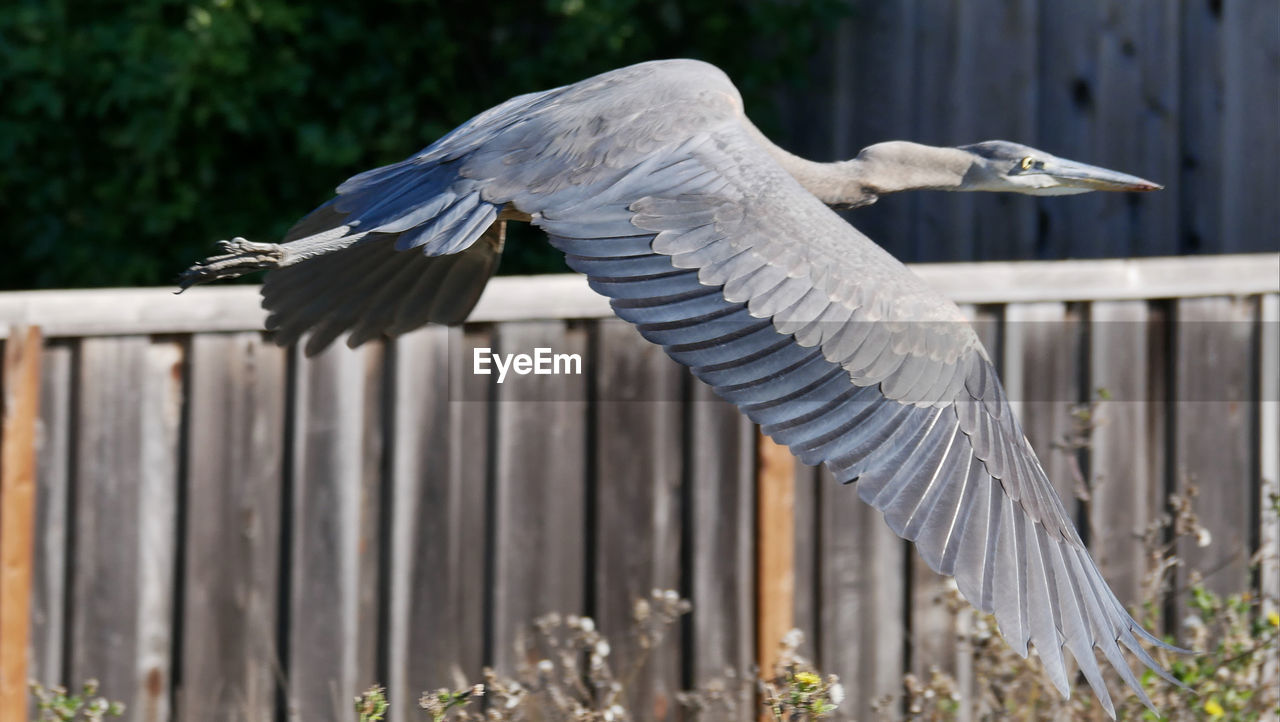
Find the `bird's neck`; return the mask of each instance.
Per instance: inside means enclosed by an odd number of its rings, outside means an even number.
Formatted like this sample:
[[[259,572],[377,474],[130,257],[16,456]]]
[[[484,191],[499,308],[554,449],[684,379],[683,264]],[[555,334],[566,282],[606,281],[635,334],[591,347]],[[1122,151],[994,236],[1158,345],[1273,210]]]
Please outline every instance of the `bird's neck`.
[[[849,207],[865,206],[875,202],[881,195],[910,190],[974,190],[971,176],[972,155],[956,148],[936,147],[901,141],[893,141],[869,146],[854,159],[829,163],[815,162],[796,156],[770,143],[766,146],[777,162],[804,187],[827,205]]]

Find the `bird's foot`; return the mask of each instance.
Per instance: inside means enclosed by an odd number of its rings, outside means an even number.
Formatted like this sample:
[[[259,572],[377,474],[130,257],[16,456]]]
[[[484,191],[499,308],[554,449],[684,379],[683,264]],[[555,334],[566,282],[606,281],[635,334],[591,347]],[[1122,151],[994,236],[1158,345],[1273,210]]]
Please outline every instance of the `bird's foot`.
[[[250,242],[240,236],[229,240],[218,241],[218,246],[222,254],[213,256],[197,263],[182,273],[179,278],[180,292],[195,284],[240,276],[251,271],[278,267],[284,259],[284,250],[279,244]]]

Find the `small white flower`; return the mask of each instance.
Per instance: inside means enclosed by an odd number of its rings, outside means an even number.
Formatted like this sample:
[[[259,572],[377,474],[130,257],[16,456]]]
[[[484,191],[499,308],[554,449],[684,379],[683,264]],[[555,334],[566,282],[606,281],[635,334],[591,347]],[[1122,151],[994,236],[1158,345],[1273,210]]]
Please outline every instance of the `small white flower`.
[[[551,675],[554,671],[554,665],[552,661],[547,659],[542,659],[537,665],[538,673],[544,675]]]
[[[792,649],[797,648],[804,642],[804,635],[803,631],[797,628],[793,628],[785,633],[781,641],[784,646]]]
[[[1197,529],[1195,534],[1198,547],[1203,548],[1209,546],[1212,541],[1212,536],[1208,529],[1202,527]]]
[[[674,590],[666,590],[663,594],[664,600],[671,603],[676,603],[679,599],[679,594]]]
[[[834,682],[828,688],[828,696],[832,704],[836,706],[839,706],[845,698],[845,691],[843,687],[839,682]]]
[[[597,642],[594,648],[594,652],[597,656],[606,657],[610,654],[611,648],[608,642],[602,639]]]
[[[580,620],[580,628],[585,632],[589,633],[594,631],[595,627],[593,619],[589,617],[582,617]]]

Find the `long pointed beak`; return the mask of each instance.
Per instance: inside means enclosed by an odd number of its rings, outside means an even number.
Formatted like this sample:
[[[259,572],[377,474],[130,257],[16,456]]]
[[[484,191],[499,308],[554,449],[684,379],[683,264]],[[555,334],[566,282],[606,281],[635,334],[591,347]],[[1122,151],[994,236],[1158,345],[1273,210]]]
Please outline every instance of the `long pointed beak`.
[[[1060,159],[1045,162],[1045,167],[1040,171],[1060,181],[1063,186],[1072,187],[1096,191],[1151,191],[1163,189],[1162,185],[1134,176],[1082,163]]]

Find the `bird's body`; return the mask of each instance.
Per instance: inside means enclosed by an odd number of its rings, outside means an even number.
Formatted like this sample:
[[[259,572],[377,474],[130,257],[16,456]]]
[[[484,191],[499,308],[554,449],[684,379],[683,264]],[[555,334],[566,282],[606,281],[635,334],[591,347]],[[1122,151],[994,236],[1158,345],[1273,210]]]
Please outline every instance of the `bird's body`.
[[[1144,701],[1150,704],[1122,656],[1121,645],[1164,676],[1138,641],[1162,644],[1133,621],[1106,585],[1014,417],[986,352],[959,310],[827,207],[866,205],[881,195],[908,189],[1007,190],[1045,195],[1093,190],[1151,190],[1156,185],[1000,141],[942,149],[896,141],[872,146],[849,162],[817,163],[797,158],[769,142],[746,118],[738,91],[719,69],[701,62],[673,59],[630,66],[554,90],[519,96],[477,116],[408,160],[355,176],[340,186],[338,196],[302,220],[280,245],[231,241],[226,255],[192,268],[183,285],[270,267],[262,295],[279,342],[292,343],[307,333],[309,354],[350,330],[349,344],[404,332],[428,322],[458,323],[469,313],[502,253],[504,219],[528,220],[539,227],[617,312],[808,464],[822,463],[884,514],[893,531],[913,541],[932,569],[955,576],[965,598],[997,617],[1003,634],[1021,655],[1034,643],[1055,686],[1068,691],[1065,645],[1108,710],[1113,709],[1093,651],[1097,647]]]

